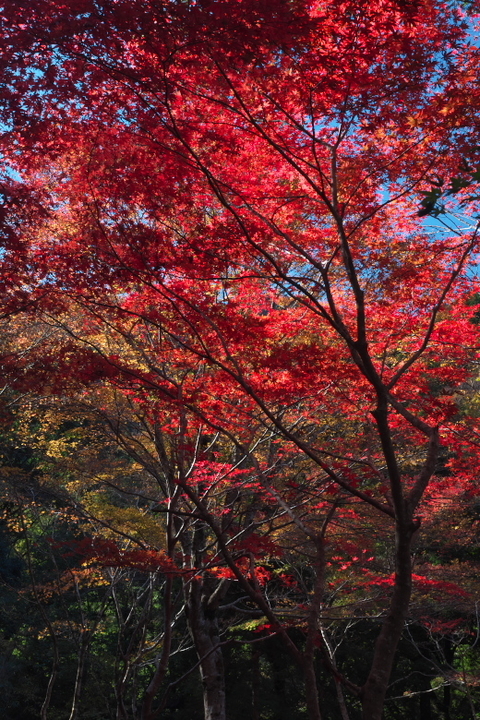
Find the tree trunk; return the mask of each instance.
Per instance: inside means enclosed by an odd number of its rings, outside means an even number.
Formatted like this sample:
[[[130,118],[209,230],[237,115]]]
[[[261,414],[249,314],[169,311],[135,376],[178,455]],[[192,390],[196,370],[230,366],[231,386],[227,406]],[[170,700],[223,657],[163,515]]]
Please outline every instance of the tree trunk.
[[[410,602],[412,579],[411,550],[411,539],[414,527],[410,523],[396,521],[396,563],[395,582],[388,613],[384,621],[375,645],[374,656],[367,680],[362,690],[362,698],[363,720],[382,720],[385,698],[393,666],[396,650],[402,634]]]
[[[451,707],[451,684],[445,684],[443,688],[443,710],[444,720],[452,720],[450,711]],[[453,665],[455,656],[455,648],[451,640],[448,636],[444,638],[443,647],[445,659],[448,667],[453,669]]]
[[[432,716],[431,707],[431,702],[430,695],[427,690],[424,694],[420,695],[419,706],[420,713],[420,717],[424,720],[433,720]]]
[[[90,647],[91,635],[90,631],[84,627],[82,633],[80,640],[80,645],[78,659],[76,676],[74,689],[74,693],[69,720],[76,720],[79,712],[79,706],[85,678],[86,670],[86,663]]]
[[[321,611],[324,594],[325,582],[325,556],[324,539],[323,534],[315,539],[316,550],[315,567],[316,578],[307,618],[307,635],[303,657],[303,667],[306,697],[307,713],[309,720],[322,720],[319,702],[317,680],[315,669],[316,640],[320,637],[319,624],[319,618]]]
[[[151,720],[155,715],[153,708],[153,703],[156,696],[166,675],[170,658],[173,626],[173,611],[172,596],[173,578],[170,576],[165,579],[164,594],[164,632],[162,653],[160,657],[154,674],[145,692],[142,705],[141,716],[142,720]]]
[[[204,711],[205,720],[226,720],[226,702],[223,656],[220,640],[217,614],[218,602],[215,592],[215,582],[209,579],[198,580],[194,579],[189,584],[186,595],[186,604],[189,629],[199,659],[201,680],[203,689]]]
[[[306,657],[304,667],[305,692],[308,720],[322,720],[320,710],[316,675],[312,656],[310,657]]]

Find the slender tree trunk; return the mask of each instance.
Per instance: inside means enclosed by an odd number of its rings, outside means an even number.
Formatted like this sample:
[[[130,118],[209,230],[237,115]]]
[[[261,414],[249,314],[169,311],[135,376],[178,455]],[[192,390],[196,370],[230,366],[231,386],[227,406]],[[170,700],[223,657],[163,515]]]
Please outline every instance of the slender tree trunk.
[[[205,720],[226,720],[226,712],[225,703],[226,699],[223,655],[220,643],[217,610],[217,602],[214,594],[215,588],[209,587],[212,581],[205,579],[191,581],[187,589],[187,614],[189,628],[200,663],[200,673],[203,690],[204,710]]]
[[[141,720],[151,720],[155,715],[153,708],[153,703],[157,694],[166,675],[170,658],[173,626],[173,611],[172,596],[173,578],[170,576],[165,579],[164,596],[164,631],[162,652],[154,674],[145,692],[142,706],[141,715]]]
[[[316,549],[315,568],[316,578],[307,618],[307,635],[303,657],[303,666],[308,720],[322,720],[319,702],[317,679],[315,669],[315,656],[317,644],[317,640],[320,636],[319,625],[319,617],[321,612],[324,595],[325,577],[325,555],[324,540],[323,535],[315,540]]]
[[[396,530],[396,563],[395,582],[388,613],[383,623],[375,645],[374,656],[367,680],[362,690],[362,696],[363,720],[382,720],[383,710],[386,694],[398,644],[402,634],[411,596],[412,575],[411,554],[411,540],[413,529],[412,523],[401,522],[397,521]]]
[[[452,689],[450,684],[445,684],[443,688],[443,708],[444,720],[452,720],[450,711],[451,707],[451,703]],[[449,637],[445,637],[443,645],[445,659],[449,667],[453,667],[455,655],[455,648],[450,638]]]
[[[69,720],[76,720],[78,716],[81,696],[82,694],[86,670],[86,664],[90,647],[91,636],[90,632],[87,628],[83,628],[80,644],[75,682],[74,693]]]
[[[125,704],[124,697],[127,678],[128,670],[126,670],[118,681],[115,686],[116,708],[116,720],[127,720],[128,716],[127,711]]]
[[[33,570],[31,554],[31,547],[27,528],[25,522],[23,513],[20,513],[20,519],[26,546],[26,554],[28,571],[35,599],[41,614],[47,627],[52,640],[53,648],[53,661],[46,692],[44,700],[41,707],[40,714],[41,720],[47,720],[47,715],[52,696],[53,690],[58,674],[60,659],[57,638],[54,628],[47,614],[39,596],[36,582]]]
[[[47,714],[53,692],[54,685],[58,675],[58,670],[60,662],[57,639],[52,625],[45,614],[42,612],[43,616],[46,621],[49,632],[52,639],[53,647],[53,660],[52,667],[47,686],[45,697],[42,705],[40,714],[41,720],[47,720]]]
[[[154,674],[144,694],[141,712],[141,720],[152,720],[160,711],[153,709],[154,700],[166,676],[170,659],[173,635],[174,619],[174,604],[172,595],[173,589],[173,576],[166,576],[163,595],[164,603],[164,630],[162,651]],[[178,529],[178,519],[174,515],[178,494],[178,488],[171,493],[169,504],[170,513],[167,520],[166,537],[168,557],[173,558],[176,544],[176,536]],[[161,457],[164,452],[164,448],[161,442],[161,437],[157,433],[157,448]]]
[[[324,650],[327,654],[332,671],[338,702],[342,720],[349,720],[349,715],[342,684],[338,677],[338,672],[334,655],[334,651],[326,630],[322,626],[321,632],[324,648]]]
[[[313,656],[306,656],[304,667],[305,694],[307,710],[307,713],[309,720],[322,720],[319,703],[316,675],[313,660]]]

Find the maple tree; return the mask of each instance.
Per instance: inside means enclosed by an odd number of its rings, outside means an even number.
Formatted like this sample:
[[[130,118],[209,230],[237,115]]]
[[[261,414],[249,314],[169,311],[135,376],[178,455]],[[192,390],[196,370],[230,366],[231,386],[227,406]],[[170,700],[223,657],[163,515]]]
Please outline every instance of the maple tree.
[[[312,611],[317,616],[319,611],[310,595],[315,548],[311,538],[324,521],[330,498],[339,504],[328,524],[329,539],[324,570],[329,587],[323,598],[321,618],[316,617],[331,669],[335,668],[335,644],[358,647],[347,627],[366,614],[375,618],[384,609],[390,587],[391,555],[389,531],[374,515],[359,514],[346,494],[336,499],[331,487],[308,473],[309,465],[297,452],[280,452],[261,434],[257,458],[268,455],[270,466],[268,485],[262,485],[254,460],[232,472],[229,461],[219,462],[219,454],[227,460],[232,452],[220,437],[186,443],[174,430],[178,423],[170,416],[166,431],[158,437],[145,416],[145,407],[151,408],[151,396],[144,406],[97,381],[87,395],[62,399],[49,395],[26,401],[15,443],[35,449],[43,482],[24,480],[27,507],[32,490],[38,498],[52,494],[74,504],[84,526],[90,527],[97,539],[87,538],[75,547],[74,556],[88,561],[81,577],[88,581],[92,560],[104,568],[113,567],[164,574],[170,582],[175,574],[184,578],[187,599],[192,588],[206,600],[218,586],[222,595],[234,574],[213,551],[215,540],[209,537],[210,553],[205,553],[205,518],[219,512],[228,538],[229,556],[243,573],[257,582],[246,590],[262,589],[269,601],[270,628],[265,617],[248,625],[258,633],[262,628],[301,629],[302,635],[295,640],[301,658],[306,621]],[[427,552],[427,570],[421,569],[417,545],[412,614],[440,634],[458,631],[470,614],[471,600],[477,593],[473,574],[465,585],[465,568],[433,566]],[[192,513],[188,500],[177,494],[178,523],[174,565],[167,563],[164,551],[165,524],[161,520],[173,507],[170,502],[157,504],[158,493],[170,476],[179,454],[192,453],[194,446],[203,458],[216,448],[216,461],[200,460],[189,478],[190,489],[202,492],[197,512]],[[119,630],[123,651],[123,669],[116,680],[118,712],[125,714],[125,701],[140,664],[155,656],[155,645],[136,646],[135,635],[129,640],[129,620],[123,619]],[[240,598],[233,599],[231,593],[223,608],[207,607],[211,622],[219,623],[224,639],[226,614],[237,608],[248,615],[252,613]],[[218,680],[210,686],[204,678],[204,692],[217,697],[207,707],[219,707]],[[458,492],[445,486],[442,499],[437,488],[435,501],[458,501]],[[67,591],[68,577],[41,592],[57,594],[59,584]],[[32,352],[25,365],[39,379]],[[121,575],[116,575],[111,597],[120,594]],[[201,621],[202,613],[193,604],[191,622]],[[172,663],[162,648],[162,673]],[[131,507],[123,505],[129,496],[142,504]],[[133,621],[146,632],[141,612]],[[166,449],[171,459],[167,465],[160,460]],[[446,621],[439,620],[438,608],[448,613]],[[20,472],[7,467],[6,482],[12,471],[18,478]],[[449,670],[445,682],[454,682],[453,670]],[[159,405],[154,415],[158,424],[162,411]],[[55,368],[50,366],[47,376],[55,375]],[[460,548],[466,548],[468,541],[460,540]],[[161,452],[160,436],[167,443]],[[118,442],[122,454],[114,452]],[[58,331],[49,336],[58,340]],[[129,618],[136,602],[134,596]],[[181,546],[186,554],[181,560]],[[442,602],[435,598],[442,592]]]
[[[471,298],[478,290],[476,278],[478,231],[476,185],[477,143],[478,50],[470,38],[476,31],[476,4],[305,2],[90,3],[6,2],[2,18],[4,158],[44,206],[22,233],[25,280],[11,274],[13,246],[6,244],[2,263],[40,314],[64,333],[64,338],[32,353],[34,360],[12,370],[18,386],[44,382],[58,396],[109,384],[134,402],[166,435],[177,439],[173,482],[212,534],[231,575],[279,632],[304,670],[309,718],[321,718],[313,660],[320,644],[328,667],[328,643],[323,636],[325,548],[336,543],[344,570],[370,553],[366,528],[380,524],[393,550],[393,571],[369,583],[390,590],[368,672],[360,687],[342,676],[330,659],[331,675],[362,701],[364,719],[380,720],[396,651],[409,611],[414,575],[423,588],[436,580],[413,573],[412,540],[421,527],[425,491],[433,507],[454,473],[460,493],[477,493],[477,416],[461,401],[478,349],[478,327],[472,320]],[[193,444],[201,426],[234,447],[250,466],[256,494],[276,502],[315,552],[305,645],[300,654],[262,591],[256,575],[228,548],[221,507],[205,503],[189,471],[191,461],[225,462],[221,442],[206,460]],[[358,551],[346,563],[347,534],[334,530],[335,512],[350,530]],[[305,464],[305,480],[288,479],[290,456],[295,467]],[[442,196],[446,207],[434,224],[426,220]]]

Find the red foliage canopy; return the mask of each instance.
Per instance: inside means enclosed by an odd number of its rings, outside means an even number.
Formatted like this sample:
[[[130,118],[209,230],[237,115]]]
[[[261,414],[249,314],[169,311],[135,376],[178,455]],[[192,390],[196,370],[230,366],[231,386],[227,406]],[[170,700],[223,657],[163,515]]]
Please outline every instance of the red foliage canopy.
[[[374,510],[395,528],[395,572],[390,603],[362,694],[365,719],[379,718],[395,650],[408,610],[412,582],[411,541],[421,522],[417,510],[427,486],[433,494],[448,451],[452,467],[463,467],[463,488],[477,493],[476,464],[478,419],[470,412],[467,385],[478,350],[478,326],[471,322],[471,300],[477,291],[478,227],[476,194],[457,181],[441,219],[429,224],[422,199],[478,164],[478,48],[469,40],[476,27],[475,6],[440,2],[302,2],[94,2],[7,1],[2,18],[4,156],[10,168],[41,193],[49,213],[24,233],[26,280],[15,281],[79,343],[86,342],[91,370],[57,349],[51,377],[70,373],[86,386],[102,379],[127,392],[150,418],[195,429],[201,424],[229,439],[248,456],[267,495],[273,467],[283,453],[297,453],[317,471],[315,490],[335,506],[350,498],[365,518]],[[177,482],[221,539],[220,519],[207,513],[189,481],[184,443]],[[296,523],[319,548],[326,538],[313,514]],[[257,452],[259,432],[267,432],[278,444],[274,461]],[[296,488],[287,483],[269,490],[276,501],[291,508]],[[247,581],[232,559],[228,566],[240,583]],[[101,338],[129,349],[112,353]],[[11,273],[11,249],[6,245],[3,260]],[[33,376],[25,359],[22,383]]]

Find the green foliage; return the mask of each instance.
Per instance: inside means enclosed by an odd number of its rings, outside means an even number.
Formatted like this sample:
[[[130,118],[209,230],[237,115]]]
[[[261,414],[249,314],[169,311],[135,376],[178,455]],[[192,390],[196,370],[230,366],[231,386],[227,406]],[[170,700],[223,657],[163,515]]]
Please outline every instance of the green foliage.
[[[440,217],[446,213],[445,203],[440,201],[445,200],[462,192],[462,196],[460,200],[460,207],[464,208],[480,198],[480,195],[473,193],[464,193],[463,191],[472,188],[480,183],[480,168],[475,169],[470,166],[467,160],[464,159],[462,164],[459,169],[461,174],[451,177],[448,186],[445,186],[445,181],[441,178],[428,179],[431,185],[430,190],[421,192],[424,196],[421,202],[421,208],[417,214],[420,218],[429,215],[436,218]]]

